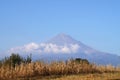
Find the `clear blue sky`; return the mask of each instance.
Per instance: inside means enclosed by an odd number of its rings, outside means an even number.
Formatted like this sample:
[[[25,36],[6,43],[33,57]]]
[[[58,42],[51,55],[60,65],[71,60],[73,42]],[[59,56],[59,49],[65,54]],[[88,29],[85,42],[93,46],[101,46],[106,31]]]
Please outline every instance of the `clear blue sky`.
[[[118,55],[120,55],[120,0],[0,0],[0,52],[7,50],[12,47],[19,46],[32,42],[40,42],[48,39],[60,33],[65,33],[72,36],[74,38],[94,48],[102,51],[114,53]]]

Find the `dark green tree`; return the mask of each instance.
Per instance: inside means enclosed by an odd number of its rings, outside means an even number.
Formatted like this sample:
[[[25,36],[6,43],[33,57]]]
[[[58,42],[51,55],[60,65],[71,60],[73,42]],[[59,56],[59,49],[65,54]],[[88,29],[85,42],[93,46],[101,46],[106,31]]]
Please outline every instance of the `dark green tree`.
[[[22,57],[18,54],[12,53],[10,57],[5,57],[1,62],[2,65],[6,65],[10,66],[15,67],[15,65],[20,65],[22,63],[30,63],[32,61],[31,56],[32,55],[28,56],[27,57],[26,59]]]
[[[26,63],[31,63],[32,59],[32,54],[29,55],[31,56],[27,56]]]
[[[82,63],[90,64],[88,63],[90,62],[86,59],[77,58],[76,57],[75,62]]]

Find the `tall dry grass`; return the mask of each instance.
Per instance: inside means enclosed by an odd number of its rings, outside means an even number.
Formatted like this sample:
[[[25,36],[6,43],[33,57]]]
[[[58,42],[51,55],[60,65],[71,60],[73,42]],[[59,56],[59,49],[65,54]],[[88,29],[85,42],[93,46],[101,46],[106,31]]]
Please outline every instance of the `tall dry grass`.
[[[15,65],[15,67],[9,66],[10,65],[6,66],[2,65],[0,68],[0,80],[5,79],[5,80],[8,79],[26,78],[38,76],[42,76],[57,75],[66,75],[70,74],[91,73],[99,73],[112,72],[116,72],[120,71],[120,68],[114,67],[112,65],[102,66],[98,66],[93,64],[81,63],[76,62],[71,60],[70,60],[66,62],[61,61],[59,62],[44,63],[39,61],[29,63],[25,64],[27,63],[23,63],[19,65]]]

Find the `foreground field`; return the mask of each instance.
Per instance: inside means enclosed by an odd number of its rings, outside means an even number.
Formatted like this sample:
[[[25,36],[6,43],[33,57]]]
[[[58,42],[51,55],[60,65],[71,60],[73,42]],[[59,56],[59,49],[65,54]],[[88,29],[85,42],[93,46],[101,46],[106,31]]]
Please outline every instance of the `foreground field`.
[[[1,61],[0,66],[0,80],[112,80],[120,80],[120,67],[116,67],[111,65],[96,65],[91,63],[90,64],[88,60],[79,58],[69,60],[65,61],[55,61],[48,63],[43,62],[39,61],[31,62],[31,60],[29,56],[27,59],[24,59],[22,58],[18,55],[13,54],[13,55],[7,58],[4,59],[6,60]]]
[[[27,78],[15,79],[18,80],[120,80],[120,72],[118,73],[104,73],[100,74],[96,73],[92,74],[81,74],[73,75],[69,75],[59,76],[61,75],[55,76],[56,75],[52,76],[38,77],[40,76],[31,78]]]
[[[68,76],[64,76],[60,78],[52,79],[50,80],[120,80],[120,73],[104,73],[102,74],[93,74],[79,75],[74,75]]]

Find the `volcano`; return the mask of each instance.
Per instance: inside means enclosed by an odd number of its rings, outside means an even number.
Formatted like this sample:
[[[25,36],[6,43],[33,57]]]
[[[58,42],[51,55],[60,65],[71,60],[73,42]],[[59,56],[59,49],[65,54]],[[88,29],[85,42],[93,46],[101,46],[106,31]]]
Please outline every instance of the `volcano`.
[[[62,33],[63,34],[58,34],[58,35],[52,38],[51,39],[44,42],[37,44],[39,43],[36,43],[32,42],[32,43],[21,46],[15,47],[16,48],[12,48],[7,52],[12,53],[22,53],[20,54],[25,55],[29,53],[32,53],[34,61],[35,60],[43,60],[47,61],[58,60],[67,60],[73,58],[71,59],[78,58],[82,58],[87,59],[92,63],[94,63],[104,65],[110,64],[115,66],[120,65],[120,57],[116,55],[110,53],[104,52],[98,51],[100,50],[93,49],[93,48],[88,46],[81,42],[74,39],[70,36]]]

